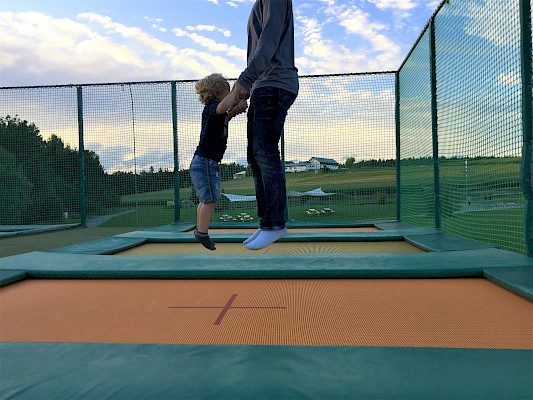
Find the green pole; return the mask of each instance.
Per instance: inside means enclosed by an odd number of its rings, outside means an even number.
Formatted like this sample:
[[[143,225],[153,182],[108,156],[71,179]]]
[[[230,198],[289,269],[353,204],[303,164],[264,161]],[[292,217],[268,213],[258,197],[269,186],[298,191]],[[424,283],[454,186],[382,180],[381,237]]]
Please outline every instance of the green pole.
[[[431,103],[432,125],[433,149],[434,175],[434,203],[435,219],[434,223],[436,229],[441,229],[441,212],[440,185],[439,162],[438,134],[437,113],[437,90],[436,67],[436,55],[435,32],[435,25],[434,23],[435,17],[432,17],[430,21],[430,69],[431,91]]]
[[[84,144],[84,136],[83,113],[83,104],[82,87],[78,85],[77,90],[77,97],[78,119],[79,152],[79,174],[80,184],[79,188],[80,204],[80,221],[82,226],[86,226],[87,214],[86,191],[85,163]]]
[[[532,142],[533,138],[533,113],[532,108],[533,98],[532,93],[533,89],[532,64],[532,42],[531,13],[531,4],[529,0],[520,0],[521,49],[521,60],[522,102],[521,106],[522,110],[523,145],[522,149],[521,178],[520,180],[523,192],[526,199],[525,220],[525,242],[528,257],[533,257],[533,169],[532,158],[533,146]]]
[[[171,84],[172,110],[173,147],[174,161],[174,176],[174,219],[175,223],[180,221],[180,193],[179,170],[178,138],[178,129],[177,106],[177,96],[176,83],[174,80]]]
[[[400,125],[400,71],[395,72],[395,116],[396,138],[396,218],[399,222],[401,219],[401,203],[400,192],[401,188],[400,161],[400,142],[401,144],[400,137],[401,132]]]

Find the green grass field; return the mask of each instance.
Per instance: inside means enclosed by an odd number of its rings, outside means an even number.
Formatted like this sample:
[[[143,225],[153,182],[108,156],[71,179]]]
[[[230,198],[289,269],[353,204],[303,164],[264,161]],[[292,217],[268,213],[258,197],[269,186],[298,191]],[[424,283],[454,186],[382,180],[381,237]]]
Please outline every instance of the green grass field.
[[[336,193],[332,197],[307,197],[305,199],[289,198],[289,219],[300,220],[350,221],[364,219],[395,219],[395,195],[390,193],[386,202],[384,198],[383,189],[393,190],[395,183],[395,168],[369,168],[335,173],[319,173],[307,172],[286,174],[287,190],[303,192],[320,188],[327,193]],[[135,213],[118,216],[107,222],[105,226],[123,226],[128,223],[137,226],[156,226],[162,221],[171,224],[174,220],[174,209],[166,204],[174,199],[174,189],[124,196],[121,201],[124,209],[138,209]],[[223,214],[235,216],[240,213],[246,213],[256,219],[256,209],[255,202],[245,203],[232,203],[221,201],[212,219],[218,221]],[[222,185],[223,192],[238,195],[255,195],[252,177],[246,177],[240,179],[224,181]],[[183,206],[180,210],[180,221],[196,221],[196,208]],[[311,208],[322,210],[325,206],[334,209],[335,213],[331,215],[308,216],[306,211]],[[189,200],[196,202],[191,188],[181,188],[179,194],[180,201]],[[354,191],[365,192],[365,197],[354,198]],[[383,204],[372,204],[375,198]]]
[[[341,172],[322,173],[316,174],[312,172],[291,173],[286,175],[287,186],[288,190],[304,192],[321,187],[326,192],[336,192],[356,189],[368,189],[388,187],[395,187],[396,172],[394,168],[366,168]],[[124,196],[121,203],[142,203],[165,202],[173,199],[174,193],[174,189],[168,189],[168,190]],[[225,181],[222,184],[223,192],[228,193],[242,195],[251,195],[255,194],[252,177]],[[180,199],[186,199],[190,198],[191,188],[182,188],[180,191]]]
[[[487,210],[478,212],[457,212],[466,202],[465,193],[472,195],[473,201],[482,204],[487,194],[495,194],[495,202],[523,204],[523,198],[517,188],[520,166],[518,158],[469,160],[466,172],[464,160],[443,160],[440,164],[443,212],[441,219],[441,227],[445,231],[492,244],[502,248],[521,253],[525,253],[524,234],[524,208]],[[336,193],[330,197],[289,198],[289,221],[346,222],[350,221],[396,219],[396,168],[364,168],[325,173],[304,172],[300,173],[288,173],[286,177],[288,190],[303,192],[320,188],[327,193]],[[403,200],[409,204],[402,203],[402,220],[420,226],[434,227],[433,195],[433,182],[434,172],[432,163],[409,161],[401,164]],[[173,223],[176,210],[166,204],[174,198],[174,189],[124,196],[121,201],[122,207],[114,212],[130,209],[135,211],[111,219],[101,226],[108,227],[133,226],[142,227],[158,226]],[[221,201],[214,212],[213,221],[219,221],[224,214],[237,218],[240,213],[247,213],[257,222],[255,202],[245,203],[233,203]],[[224,181],[222,187],[224,192],[239,195],[254,195],[253,178],[247,177],[241,179]],[[194,222],[196,218],[196,207],[181,207],[179,220]],[[334,210],[334,214],[309,215],[306,211],[313,208],[321,211],[325,206]],[[180,201],[194,199],[190,188],[181,188],[179,194]]]

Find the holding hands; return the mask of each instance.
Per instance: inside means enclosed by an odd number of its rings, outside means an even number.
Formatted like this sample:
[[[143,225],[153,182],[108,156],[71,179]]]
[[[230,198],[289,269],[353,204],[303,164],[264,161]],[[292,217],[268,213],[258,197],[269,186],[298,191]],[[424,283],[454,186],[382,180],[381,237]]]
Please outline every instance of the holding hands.
[[[248,104],[246,100],[247,96],[243,98],[239,96],[237,91],[235,90],[235,86],[234,86],[232,91],[234,96],[234,105],[228,112],[228,116],[232,118],[237,115],[245,112],[248,107]]]
[[[235,94],[236,99],[248,99],[250,96],[250,90],[244,87],[237,82],[236,81],[231,91],[236,93]]]

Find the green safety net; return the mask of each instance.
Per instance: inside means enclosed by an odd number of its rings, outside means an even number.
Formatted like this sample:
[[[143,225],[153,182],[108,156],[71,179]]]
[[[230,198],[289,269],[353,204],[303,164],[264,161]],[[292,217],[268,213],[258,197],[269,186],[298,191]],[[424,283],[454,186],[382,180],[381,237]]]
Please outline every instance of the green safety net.
[[[18,190],[6,190],[2,195],[11,208],[2,213],[0,225],[85,223],[89,226],[120,226],[151,227],[181,221],[195,221],[198,200],[190,181],[189,166],[199,139],[203,106],[197,98],[193,81],[101,84],[57,87],[5,88],[1,91],[0,115],[4,115],[2,141],[9,164],[5,174]],[[291,221],[310,222],[351,221],[365,219],[392,219],[395,215],[395,168],[394,73],[302,77],[300,93],[287,118],[281,150],[285,165],[288,194],[288,215]],[[257,221],[253,181],[246,159],[246,115],[242,114],[230,121],[228,146],[221,167],[223,194],[213,217],[214,221]],[[317,98],[329,98],[317,109]],[[28,148],[27,140],[35,142],[35,149]],[[84,155],[82,166],[79,155],[82,146]]]
[[[401,219],[420,225],[440,224],[442,230],[496,245],[502,248],[522,253],[527,252],[524,237],[525,223],[532,225],[524,216],[526,203],[520,185],[520,170],[525,129],[522,116],[522,97],[520,15],[519,1],[482,2],[474,1],[445,2],[434,17],[434,55],[431,51],[431,23],[426,29],[400,70],[400,143]],[[437,100],[433,110],[431,101],[432,93]],[[432,117],[436,118],[436,129],[432,129]],[[432,72],[437,86],[431,87]],[[435,68],[431,70],[432,56]],[[433,221],[435,211],[438,217]]]
[[[397,72],[304,76],[300,80],[301,92],[288,114],[280,147],[286,173],[289,222],[338,223],[398,219],[419,226],[434,227],[524,254],[532,231],[531,180],[531,109],[524,106],[522,99],[531,96],[531,72],[523,72],[523,64],[531,70],[531,3],[517,0],[494,2],[467,1],[442,3]],[[195,80],[101,84],[0,88],[0,203],[0,226],[68,224],[79,223],[89,226],[152,227],[180,221],[195,221],[197,198],[191,186],[188,168],[199,139],[202,106],[194,90]],[[228,147],[221,168],[223,194],[212,221],[258,223],[252,176],[246,161],[246,115],[239,115],[230,122]]]
[[[399,72],[400,92],[399,106],[400,113],[400,214],[402,221],[423,226],[434,226],[435,208],[433,153],[432,131],[431,98],[429,51],[429,34],[426,30]]]

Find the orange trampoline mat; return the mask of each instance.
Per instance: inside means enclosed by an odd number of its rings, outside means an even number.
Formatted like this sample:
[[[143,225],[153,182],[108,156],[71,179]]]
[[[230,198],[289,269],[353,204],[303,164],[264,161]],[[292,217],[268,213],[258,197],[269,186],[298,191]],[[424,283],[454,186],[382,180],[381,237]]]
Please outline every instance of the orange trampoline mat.
[[[307,232],[330,231],[348,231],[352,232],[359,231],[379,231],[379,229],[372,227],[349,227],[327,228],[289,228],[288,231],[293,233],[300,232]],[[245,232],[254,233],[258,228],[213,228],[209,229],[209,233],[222,233]],[[191,232],[194,230],[190,230]]]
[[[322,346],[326,345],[473,348],[533,349],[533,303],[486,280],[471,279],[403,279],[247,280],[27,280],[0,288],[0,340],[4,342],[81,342],[104,343],[296,345]]]
[[[222,254],[299,254],[350,253],[394,253],[423,252],[425,251],[404,241],[381,241],[371,242],[367,241],[357,242],[340,242],[336,241],[322,242],[315,241],[311,242],[277,242],[265,248],[258,250],[249,250],[244,247],[242,243],[218,243],[216,237],[212,237],[216,244],[217,251],[211,251],[205,248],[199,242],[187,243],[148,243],[126,250],[113,254],[116,255],[127,255],[131,256],[171,254],[192,254],[199,253]]]

